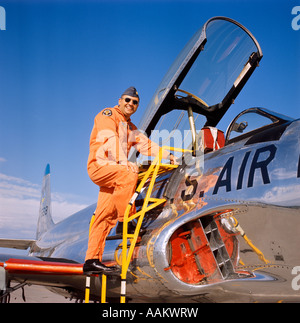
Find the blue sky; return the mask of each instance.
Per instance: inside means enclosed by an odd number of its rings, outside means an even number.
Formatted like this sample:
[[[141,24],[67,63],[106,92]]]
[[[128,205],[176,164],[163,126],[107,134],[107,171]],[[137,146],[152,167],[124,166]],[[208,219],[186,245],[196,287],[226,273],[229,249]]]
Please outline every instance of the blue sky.
[[[7,226],[12,225],[15,231],[26,237],[32,235],[32,226],[37,220],[40,187],[44,170],[47,163],[51,165],[53,200],[53,213],[57,220],[97,200],[98,189],[90,180],[86,172],[89,138],[95,115],[103,108],[115,105],[122,91],[133,84],[138,89],[141,99],[140,107],[132,119],[137,126],[156,88],[176,56],[191,37],[212,16],[226,16],[237,20],[249,29],[260,43],[264,56],[258,68],[218,127],[225,131],[232,119],[241,111],[252,106],[261,106],[296,118],[300,118],[300,32],[292,29],[292,8],[300,3],[292,0],[255,1],[231,0],[140,1],[52,0],[0,0],[0,5],[6,10],[6,31],[0,31],[0,226],[0,236],[5,235]]]

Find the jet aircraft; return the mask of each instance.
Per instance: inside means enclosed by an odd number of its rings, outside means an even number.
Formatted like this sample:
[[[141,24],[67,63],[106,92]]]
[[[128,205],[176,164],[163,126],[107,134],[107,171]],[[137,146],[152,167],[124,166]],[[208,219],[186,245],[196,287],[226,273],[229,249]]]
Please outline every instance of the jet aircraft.
[[[135,217],[131,221],[137,228],[136,240],[125,272],[126,280],[126,302],[211,302],[300,301],[300,294],[295,285],[295,267],[300,265],[300,209],[299,191],[300,187],[300,121],[260,107],[248,108],[237,115],[228,126],[226,133],[216,128],[219,122],[230,107],[258,65],[263,55],[259,44],[252,34],[238,22],[225,17],[210,18],[196,33],[183,49],[157,88],[139,126],[150,138],[176,155],[178,165],[168,165],[131,153],[140,165],[140,181],[142,185],[133,198],[137,212],[142,209],[146,198],[149,202],[142,219]],[[0,247],[29,249],[28,256],[0,255],[0,300],[5,303],[14,289],[29,284],[42,285],[57,293],[80,300],[84,299],[86,277],[81,273],[87,246],[90,220],[97,204],[91,205],[54,225],[51,215],[50,168],[47,165],[44,177],[36,238],[31,240],[13,239],[0,239]],[[124,239],[112,229],[107,239],[103,259],[104,263],[121,265],[132,237]],[[121,277],[107,277],[107,300],[118,301],[120,296]],[[90,300],[99,300],[101,296],[102,277],[92,275],[90,285]],[[147,180],[144,176],[155,162],[157,166]],[[11,282],[18,282],[17,286],[11,288]]]

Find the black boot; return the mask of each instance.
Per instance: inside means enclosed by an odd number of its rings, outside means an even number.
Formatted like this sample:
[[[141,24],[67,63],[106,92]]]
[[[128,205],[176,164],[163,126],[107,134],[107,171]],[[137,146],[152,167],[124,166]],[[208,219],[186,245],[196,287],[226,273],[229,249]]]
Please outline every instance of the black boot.
[[[97,259],[88,259],[90,260],[86,260],[83,266],[83,273],[86,275],[96,274],[115,275],[120,275],[120,270],[119,268],[114,266],[109,266],[111,267],[106,266]]]

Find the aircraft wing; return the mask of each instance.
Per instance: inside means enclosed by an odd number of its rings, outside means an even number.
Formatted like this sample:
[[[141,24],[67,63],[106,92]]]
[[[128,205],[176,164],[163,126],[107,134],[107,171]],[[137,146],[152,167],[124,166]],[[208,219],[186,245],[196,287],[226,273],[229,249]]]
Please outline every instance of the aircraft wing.
[[[66,296],[78,298],[78,290],[81,298],[85,288],[85,276],[83,274],[83,265],[67,259],[35,257],[31,256],[23,256],[0,254],[0,302],[9,302],[9,295],[11,292],[28,284],[35,284],[51,288],[51,291],[56,291],[52,288],[61,290],[59,293],[64,295],[63,290],[69,290],[64,294]],[[19,283],[11,288],[10,282]]]
[[[12,248],[14,249],[25,250],[32,246],[36,241],[37,240],[25,239],[6,239],[0,238],[0,248]]]
[[[83,273],[83,264],[74,261],[70,259],[42,257],[0,254],[0,303],[3,302],[9,301],[9,294],[15,290],[24,286],[33,284],[43,286],[68,298],[83,299],[85,295],[86,277]],[[92,275],[91,277],[90,290],[91,296],[95,297],[95,295],[100,296],[101,291],[99,275]],[[106,261],[105,265],[115,265],[115,261]],[[18,283],[17,287],[11,287],[9,283],[14,282]],[[119,286],[119,280],[116,284]]]
[[[43,259],[35,257],[30,257],[16,258],[16,256],[4,255],[0,255],[0,267],[3,267],[7,273],[14,276],[18,274],[26,275],[32,275],[30,274],[39,275],[51,274],[56,275],[83,275],[83,264],[74,263],[66,259],[55,259],[47,258]]]

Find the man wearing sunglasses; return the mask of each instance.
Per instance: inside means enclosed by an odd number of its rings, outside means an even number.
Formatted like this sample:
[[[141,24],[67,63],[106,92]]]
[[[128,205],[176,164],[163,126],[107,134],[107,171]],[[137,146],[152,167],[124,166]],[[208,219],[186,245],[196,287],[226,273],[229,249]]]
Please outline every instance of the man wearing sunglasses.
[[[90,139],[90,150],[87,167],[89,175],[93,182],[100,187],[97,206],[95,213],[95,220],[90,230],[88,248],[84,265],[83,270],[85,274],[99,273],[112,274],[120,274],[119,269],[113,266],[107,267],[101,262],[105,245],[105,241],[111,229],[119,222],[121,228],[126,207],[135,191],[138,177],[138,168],[136,164],[128,161],[128,155],[131,148],[135,147],[142,155],[155,156],[159,153],[159,146],[147,138],[147,136],[140,132],[137,128],[131,121],[130,117],[135,113],[139,105],[139,96],[137,90],[133,87],[129,87],[122,95],[116,107],[103,109],[96,117]],[[174,155],[164,152],[163,159],[169,159],[172,164],[174,163]]]

